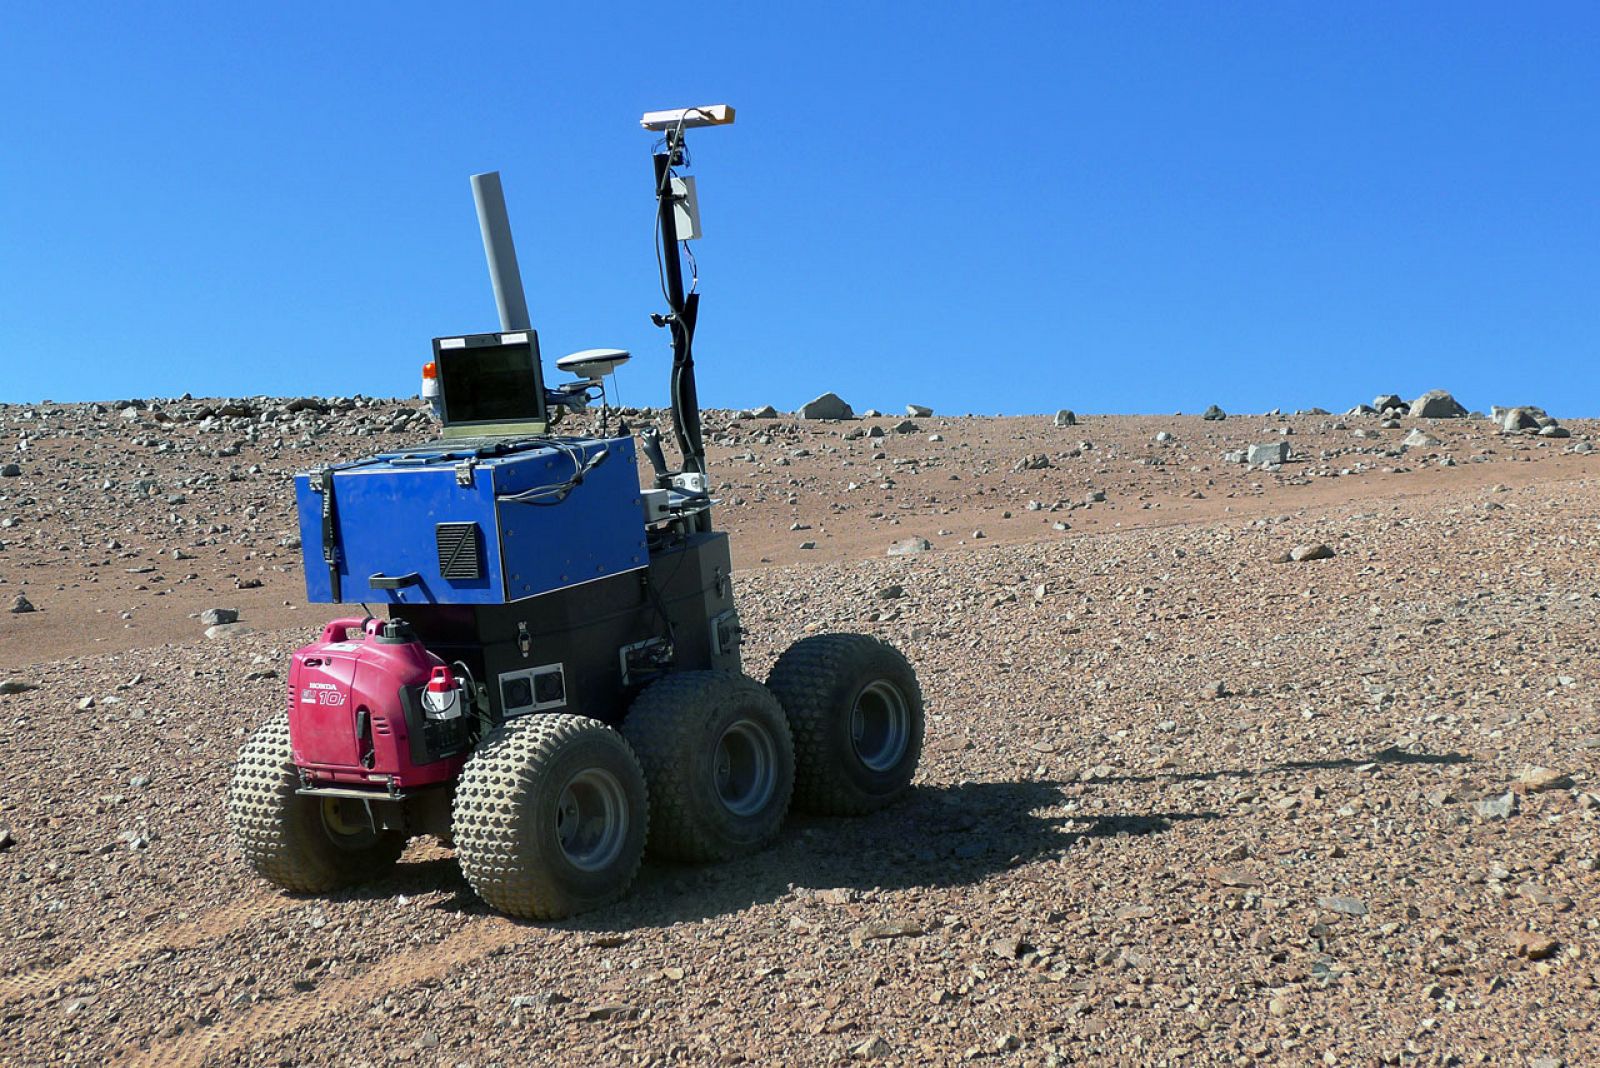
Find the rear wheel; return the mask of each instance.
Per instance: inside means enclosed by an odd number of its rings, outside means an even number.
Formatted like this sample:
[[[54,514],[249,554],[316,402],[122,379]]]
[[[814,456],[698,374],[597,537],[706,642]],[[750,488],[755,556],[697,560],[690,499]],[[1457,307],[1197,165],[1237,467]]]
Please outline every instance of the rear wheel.
[[[694,671],[671,674],[650,685],[631,706],[622,729],[638,755],[651,789],[652,854],[680,861],[722,861],[759,850],[778,834],[793,791],[794,749],[782,708],[764,686],[744,675],[726,671]]]
[[[391,870],[407,842],[404,833],[377,829],[364,803],[358,799],[305,796],[295,793],[301,782],[292,757],[287,714],[279,714],[261,726],[241,749],[228,795],[229,822],[234,836],[248,862],[260,875],[277,885],[295,892],[322,892],[381,877]]]
[[[766,683],[783,707],[793,733],[796,756],[795,804],[809,812],[824,814],[860,814],[880,808],[904,793],[919,763],[925,728],[924,704],[913,668],[898,649],[874,637],[852,634],[826,634],[800,640],[779,656]]]
[[[460,866],[469,883],[486,903],[513,916],[546,920],[559,919],[616,901],[628,890],[641,864],[647,831],[647,790],[643,772],[624,738],[600,722],[573,714],[533,715],[505,723],[484,739],[465,766],[457,785],[453,811],[453,832]]]

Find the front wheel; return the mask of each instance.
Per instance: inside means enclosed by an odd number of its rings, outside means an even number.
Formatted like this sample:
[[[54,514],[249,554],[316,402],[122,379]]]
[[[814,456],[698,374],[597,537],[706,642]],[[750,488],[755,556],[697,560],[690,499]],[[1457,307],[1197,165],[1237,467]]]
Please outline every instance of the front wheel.
[[[925,708],[913,667],[896,648],[874,637],[855,634],[825,634],[802,639],[780,655],[766,683],[783,707],[793,733],[796,757],[795,805],[815,814],[866,814],[889,803],[906,791],[918,765],[925,731]]]
[[[638,762],[623,736],[598,721],[570,714],[543,714],[508,721],[485,738],[465,765],[457,786],[453,810],[453,833],[461,870],[474,890],[490,906],[514,916],[545,920],[560,919],[616,901],[628,890],[641,864],[648,827],[646,783]]]
[[[293,762],[287,714],[278,714],[261,726],[241,749],[228,795],[228,817],[233,834],[249,864],[268,881],[293,892],[318,893],[382,877],[392,869],[406,844],[404,833],[377,829],[361,800],[298,795],[299,775]]]

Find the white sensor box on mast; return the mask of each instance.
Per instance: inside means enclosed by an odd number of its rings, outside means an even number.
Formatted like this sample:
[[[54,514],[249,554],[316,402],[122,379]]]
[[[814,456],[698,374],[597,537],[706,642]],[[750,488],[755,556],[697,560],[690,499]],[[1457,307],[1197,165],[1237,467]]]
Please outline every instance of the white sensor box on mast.
[[[672,177],[671,182],[673,198],[672,207],[678,239],[684,241],[701,238],[700,217],[694,176]]]
[[[734,123],[735,109],[725,103],[695,107],[646,112],[640,120],[642,128],[655,131],[666,131],[681,127],[685,129],[708,126],[730,124]]]

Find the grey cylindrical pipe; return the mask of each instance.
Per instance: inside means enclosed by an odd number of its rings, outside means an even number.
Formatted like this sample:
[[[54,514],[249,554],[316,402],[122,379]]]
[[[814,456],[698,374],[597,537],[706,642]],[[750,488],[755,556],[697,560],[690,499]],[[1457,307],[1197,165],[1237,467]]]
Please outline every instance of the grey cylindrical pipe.
[[[531,324],[512,236],[499,171],[471,175],[471,183],[490,276],[502,330],[507,331],[531,329]]]

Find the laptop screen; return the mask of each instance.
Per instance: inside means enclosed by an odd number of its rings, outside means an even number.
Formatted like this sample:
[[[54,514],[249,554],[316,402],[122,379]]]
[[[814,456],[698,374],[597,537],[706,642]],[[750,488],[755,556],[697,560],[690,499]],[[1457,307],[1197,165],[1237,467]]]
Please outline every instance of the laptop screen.
[[[436,363],[444,407],[444,424],[448,426],[494,423],[526,423],[543,421],[542,377],[539,372],[536,335],[530,331],[497,335],[477,335],[458,347],[436,342]]]

